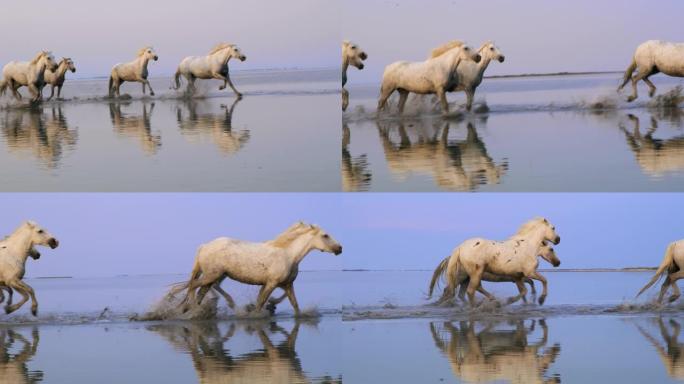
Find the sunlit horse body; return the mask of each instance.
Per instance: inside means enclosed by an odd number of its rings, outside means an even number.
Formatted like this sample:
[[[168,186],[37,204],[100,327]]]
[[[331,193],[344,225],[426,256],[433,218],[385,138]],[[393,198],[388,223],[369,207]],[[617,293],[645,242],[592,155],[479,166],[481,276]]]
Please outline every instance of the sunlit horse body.
[[[67,71],[76,72],[76,68],[74,63],[71,58],[62,58],[57,67],[54,71],[48,69],[45,71],[44,78],[45,85],[51,85],[51,93],[47,100],[51,100],[54,95],[55,88],[57,88],[57,98],[60,99],[61,97],[61,90],[65,81],[66,73]]]
[[[0,95],[4,94],[9,87],[17,101],[23,99],[18,90],[21,86],[26,86],[29,90],[32,96],[31,102],[38,102],[42,97],[41,90],[45,83],[44,77],[46,70],[55,70],[57,65],[51,52],[45,51],[40,51],[31,61],[25,62],[10,62],[3,67],[3,78],[0,82]]]
[[[298,266],[305,256],[313,250],[338,254],[342,253],[342,246],[322,229],[317,226],[298,222],[271,241],[256,243],[223,237],[214,240],[199,247],[191,275],[189,281],[181,285],[169,294],[173,295],[187,287],[187,294],[181,305],[185,311],[189,309],[189,305],[196,302],[200,303],[206,294],[212,287],[224,297],[230,307],[234,309],[234,300],[219,286],[226,277],[246,284],[262,286],[258,296],[255,308],[257,312],[261,310],[275,289],[280,288],[284,290],[296,314],[300,313],[293,285],[298,273]]]
[[[246,57],[237,45],[226,43],[219,43],[211,50],[207,56],[190,56],[183,59],[180,63],[174,77],[175,83],[174,89],[180,89],[180,76],[185,77],[188,83],[187,88],[188,92],[195,92],[195,79],[216,79],[225,81],[223,85],[219,86],[219,90],[225,89],[228,84],[237,96],[241,97],[242,95],[234,86],[230,78],[228,63],[232,57],[241,61],[245,61]]]
[[[462,61],[457,70],[458,74],[458,83],[454,88],[447,90],[450,92],[464,91],[467,97],[466,108],[469,112],[472,106],[476,89],[482,82],[484,73],[493,59],[503,64],[505,57],[493,42],[487,40],[476,52],[481,56],[481,60],[477,63],[469,60]],[[456,40],[436,49],[431,52],[431,58],[438,57],[452,49],[464,45],[461,41]]]
[[[684,277],[684,270],[681,269],[684,267],[684,240],[679,240],[669,244],[666,250],[663,260],[650,281],[637,293],[637,297],[649,288],[663,276],[666,276],[665,280],[661,286],[660,292],[657,301],[661,303],[669,287],[672,287],[673,293],[669,298],[670,303],[676,300],[682,295],[676,281]]]
[[[150,90],[150,95],[154,96],[154,92],[148,80],[148,64],[150,60],[158,61],[158,56],[154,51],[152,47],[145,47],[138,50],[136,59],[130,62],[116,64],[112,69],[109,80],[109,97],[115,96],[120,97],[120,85],[125,82],[138,82],[142,83],[142,91],[144,95],[146,91],[146,85]]]
[[[436,94],[439,98],[444,115],[448,113],[448,105],[446,97],[446,92],[456,87],[459,82],[457,69],[462,62],[467,60],[479,62],[482,57],[465,44],[464,45],[450,49],[437,57],[421,62],[413,62],[401,61],[390,64],[384,70],[377,111],[384,109],[388,99],[393,92],[398,91],[400,95],[399,104],[399,113],[402,113],[409,93],[424,94]]]
[[[347,80],[347,70],[350,65],[360,70],[364,69],[364,65],[363,61],[367,59],[367,54],[357,45],[345,39],[342,44],[342,100],[343,98],[342,108],[343,112],[347,109],[349,101],[349,94],[345,87]]]
[[[631,79],[633,93],[626,99],[630,102],[634,100],[638,97],[637,88],[638,81],[643,80],[649,88],[649,97],[654,96],[656,89],[655,85],[648,78],[654,74],[661,73],[675,77],[684,77],[684,43],[677,43],[654,40],[649,40],[638,46],[634,54],[631,62],[629,66],[626,70],[621,85],[617,88],[620,92]],[[637,74],[632,76],[634,70],[638,70]]]
[[[507,300],[511,303],[525,297],[526,289],[523,282],[523,278],[530,278],[542,282],[543,290],[538,303],[543,304],[547,295],[547,280],[536,271],[539,263],[537,256],[542,256],[554,266],[560,265],[560,260],[555,256],[555,252],[544,243],[548,241],[558,245],[561,237],[555,232],[555,228],[547,219],[539,217],[524,223],[515,234],[505,241],[497,241],[481,238],[474,238],[465,241],[454,250],[451,255],[444,259],[434,271],[429,290],[430,296],[439,278],[445,275],[447,284],[438,302],[443,302],[454,297],[456,287],[461,268],[465,270],[470,280],[467,290],[468,297],[471,307],[475,305],[474,291],[478,291],[492,301],[495,297],[485,290],[480,283],[485,272],[497,275],[514,277],[520,294]]]
[[[8,306],[12,304],[13,292],[12,288],[7,285],[0,283],[0,304],[4,302],[5,298],[4,295],[3,290],[7,291],[8,295],[8,300],[6,305]],[[35,248],[31,247],[28,251],[28,256],[35,260],[39,259],[41,255]]]
[[[57,247],[59,243],[56,238],[49,233],[34,222],[27,221],[22,224],[10,235],[0,242],[0,284],[7,286],[15,290],[22,295],[22,300],[14,304],[5,307],[6,314],[12,313],[18,309],[31,298],[32,302],[31,311],[34,316],[37,315],[38,305],[34,291],[29,285],[22,281],[25,273],[25,263],[30,254],[30,250],[37,245],[48,246],[53,249]]]

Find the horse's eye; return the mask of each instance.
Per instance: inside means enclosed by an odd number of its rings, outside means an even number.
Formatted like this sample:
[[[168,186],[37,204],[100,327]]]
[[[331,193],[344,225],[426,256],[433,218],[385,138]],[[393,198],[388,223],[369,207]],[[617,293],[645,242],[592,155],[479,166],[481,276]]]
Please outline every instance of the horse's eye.
[[[493,51],[494,49],[494,47],[490,47],[490,50]]]
[[[44,229],[43,231],[42,229],[37,232],[40,234],[44,233]]]
[[[329,239],[329,235],[327,234],[326,233],[323,237],[327,239],[328,237]]]

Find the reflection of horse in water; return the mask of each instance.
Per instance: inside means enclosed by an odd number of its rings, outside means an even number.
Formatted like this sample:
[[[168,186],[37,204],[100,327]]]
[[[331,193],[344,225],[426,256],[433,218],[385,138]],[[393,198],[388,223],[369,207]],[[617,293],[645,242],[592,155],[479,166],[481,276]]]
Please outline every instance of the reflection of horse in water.
[[[346,122],[343,122],[342,155],[342,183],[343,191],[347,192],[362,191],[368,190],[372,178],[372,174],[368,169],[367,155],[363,154],[357,157],[352,156],[348,148],[350,141],[351,132]]]
[[[34,156],[49,168],[57,168],[65,151],[74,149],[78,139],[77,129],[70,129],[60,106],[51,108],[51,113],[46,113],[42,107],[36,107],[24,109],[8,109],[0,123],[2,127],[2,133],[11,151],[32,151]]]
[[[403,120],[398,122],[379,122],[378,127],[387,163],[392,173],[404,178],[413,173],[426,175],[430,175],[440,187],[450,190],[468,191],[476,189],[478,185],[498,184],[508,168],[507,160],[498,166],[488,154],[485,144],[479,136],[475,127],[471,122],[467,122],[467,137],[462,140],[449,140],[450,123],[437,120],[430,124],[419,120],[408,122]],[[395,127],[398,133],[398,143],[395,143],[391,133]],[[444,128],[439,130],[442,123]]]
[[[142,103],[142,115],[136,115],[123,113],[121,109],[122,105],[130,106],[131,102],[110,102],[109,107],[112,124],[117,134],[124,137],[138,138],[144,152],[151,155],[156,154],[161,145],[161,135],[151,133],[151,117],[155,104],[151,102],[149,112],[147,108],[147,103]]]
[[[633,130],[631,132],[625,128],[624,124],[620,123],[619,127],[626,137],[628,145],[634,154],[639,165],[644,172],[652,176],[660,176],[667,173],[684,171],[684,135],[682,135],[668,139],[659,139],[652,137],[658,127],[658,120],[655,116],[651,116],[650,126],[644,135],[641,134],[640,127],[640,119],[636,116],[629,113],[628,118],[633,122]],[[668,117],[676,121],[678,116],[675,115]]]
[[[207,384],[230,383],[309,383],[313,381],[306,376],[296,351],[296,342],[299,332],[300,322],[296,321],[289,333],[275,322],[261,321],[252,321],[242,324],[231,323],[229,329],[223,333],[216,322],[195,322],[152,325],[148,328],[162,336],[177,349],[191,356],[200,383]],[[240,327],[243,333],[254,334],[259,338],[263,348],[239,355],[233,356],[225,344],[235,335]],[[274,344],[268,333],[284,335],[284,340],[278,344]]]
[[[250,134],[249,130],[232,131],[232,117],[236,106],[241,99],[237,97],[229,108],[225,105],[221,105],[222,113],[206,112],[202,112],[203,106],[208,104],[191,99],[184,103],[188,113],[187,117],[183,116],[183,111],[179,106],[177,109],[177,121],[182,134],[192,140],[199,139],[206,135],[210,136],[221,152],[227,155],[231,155],[240,151],[250,139]]]
[[[43,381],[43,371],[28,371],[27,362],[34,357],[37,351],[39,340],[38,328],[33,327],[30,342],[24,335],[9,328],[0,329],[0,384],[9,383],[7,384],[35,383]]]
[[[638,330],[655,348],[665,367],[669,376],[675,379],[684,380],[684,345],[678,341],[681,328],[680,324],[674,319],[669,319],[670,331],[662,318],[658,318],[657,322],[661,336],[664,342],[664,347],[659,340],[637,324]]]
[[[548,339],[548,327],[543,319],[538,321],[542,329],[542,337],[537,343],[528,343],[528,337],[534,330],[536,323],[533,319],[531,326],[526,328],[523,320],[516,320],[514,329],[501,329],[496,322],[486,322],[482,331],[476,332],[477,322],[460,321],[458,328],[452,322],[444,322],[441,326],[435,322],[430,323],[430,330],[435,344],[449,360],[454,375],[460,380],[467,382],[483,382],[500,381],[514,383],[560,383],[559,376],[546,377],[549,368],[559,356],[560,347],[557,343],[551,347],[546,347]],[[446,339],[442,336],[446,332]]]

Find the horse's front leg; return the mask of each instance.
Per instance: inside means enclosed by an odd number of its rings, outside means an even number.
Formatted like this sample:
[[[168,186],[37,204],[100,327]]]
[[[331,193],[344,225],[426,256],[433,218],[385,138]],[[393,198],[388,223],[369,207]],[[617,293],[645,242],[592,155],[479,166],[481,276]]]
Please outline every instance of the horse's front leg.
[[[507,304],[511,304],[516,302],[522,298],[525,303],[527,303],[527,297],[526,299],[527,290],[522,279],[515,279],[514,282],[518,288],[519,294],[516,296],[509,297],[507,300]]]
[[[467,100],[466,101],[466,110],[470,112],[472,108],[474,97],[474,89],[466,89],[465,91]]]
[[[296,298],[294,289],[293,284],[291,284],[286,287],[285,288],[285,292],[294,310],[296,318],[300,315],[300,311],[297,300]]]
[[[57,88],[57,99],[60,100],[61,100],[61,93],[62,85],[58,85]]]
[[[399,99],[398,106],[400,116],[402,114],[403,114],[404,109],[409,93],[409,92],[403,89],[399,89],[398,91],[400,96]]]
[[[445,91],[444,88],[438,88],[437,91],[437,95],[440,101],[441,106],[442,110],[444,116],[448,115],[449,111],[449,109]]]
[[[277,287],[276,284],[267,284],[263,286],[262,287],[257,298],[257,303],[256,301],[255,309],[257,312],[261,311],[264,305],[268,299],[271,295],[274,289]]]
[[[21,101],[22,99],[22,97],[18,90],[20,87],[21,86],[15,83],[15,82],[11,80],[9,85],[11,88],[12,92],[14,96],[17,101]]]
[[[7,285],[17,291],[22,297],[20,301],[14,304],[5,306],[5,310],[6,314],[10,314],[18,309],[25,303],[29,300],[29,293],[24,289],[22,284],[18,280],[8,283]]]
[[[346,111],[347,108],[349,103],[349,92],[344,88],[342,88],[342,111]]]
[[[531,275],[527,276],[533,279],[537,280],[541,282],[543,287],[542,293],[538,301],[540,306],[544,304],[548,291],[548,288],[547,279],[536,271],[534,271]]]
[[[143,79],[143,93],[144,95],[145,83],[150,90],[150,95],[153,96],[155,95],[155,93],[148,80],[147,79]]]
[[[32,97],[31,101],[35,103],[36,102],[40,101],[42,94],[41,89],[34,84],[29,84],[28,88],[33,97]]]
[[[226,73],[224,84],[224,89],[226,81],[238,98],[241,98],[243,96],[235,87],[232,82],[230,78],[229,73]]]

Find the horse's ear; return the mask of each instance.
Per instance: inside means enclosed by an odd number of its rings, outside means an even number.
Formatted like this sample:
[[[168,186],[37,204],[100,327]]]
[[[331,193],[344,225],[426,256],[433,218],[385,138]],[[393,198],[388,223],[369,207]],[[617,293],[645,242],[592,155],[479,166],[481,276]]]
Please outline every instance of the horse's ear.
[[[548,223],[548,220],[545,218],[543,219],[544,223]]]

